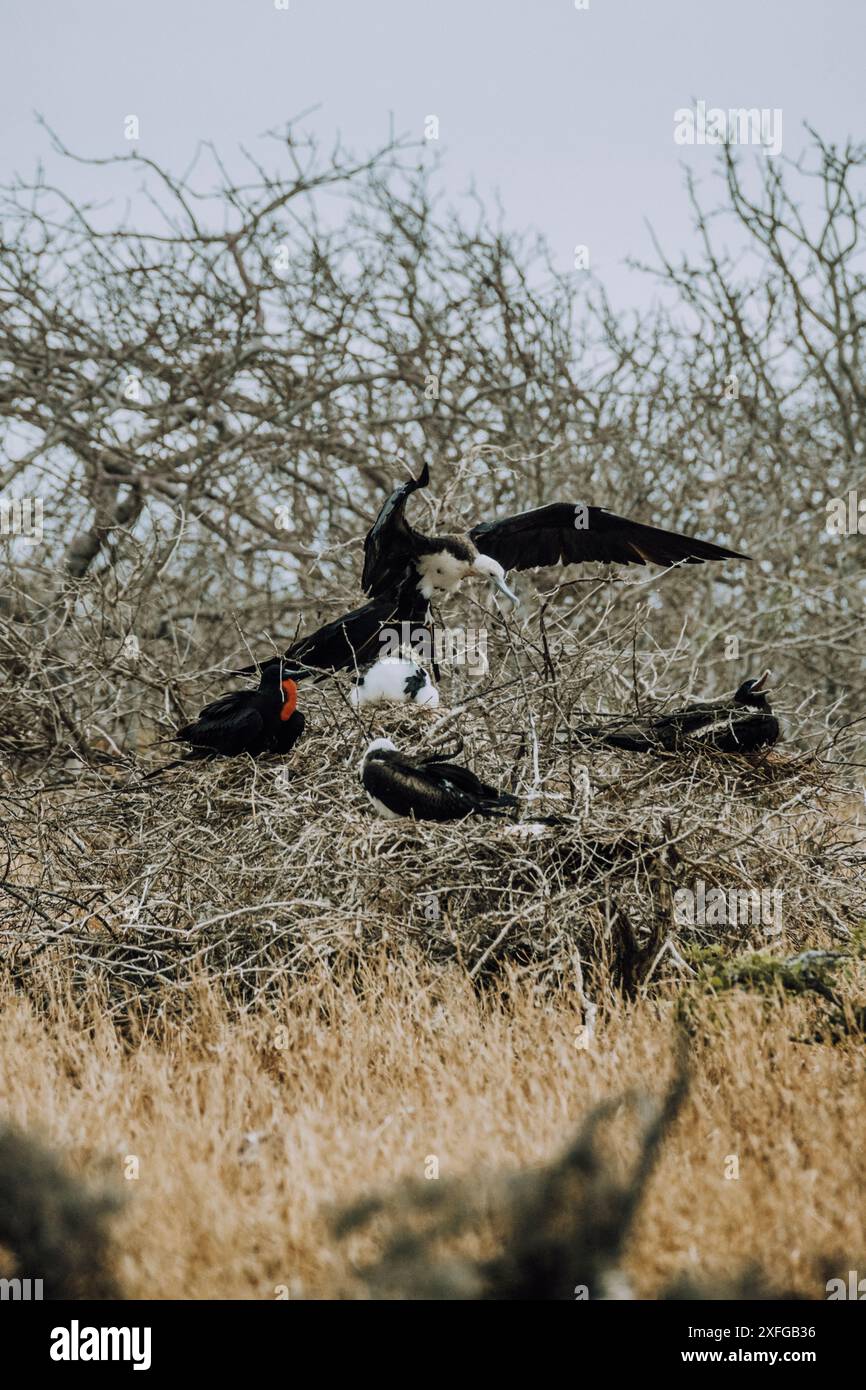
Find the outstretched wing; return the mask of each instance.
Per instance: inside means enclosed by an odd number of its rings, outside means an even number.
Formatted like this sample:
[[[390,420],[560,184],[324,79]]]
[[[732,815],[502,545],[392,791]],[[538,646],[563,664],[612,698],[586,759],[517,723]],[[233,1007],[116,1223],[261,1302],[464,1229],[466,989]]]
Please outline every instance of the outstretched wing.
[[[618,516],[604,509],[580,504],[555,503],[494,522],[481,523],[469,533],[478,550],[498,561],[506,571],[591,561],[606,563],[671,565],[680,562],[695,564],[724,559],[749,557],[706,541],[650,526]]]
[[[405,520],[405,503],[413,492],[429,484],[429,470],[426,462],[420,475],[394,490],[383,505],[372,527],[365,538],[364,549],[365,558],[361,584],[366,593],[377,595],[397,583],[412,557],[415,533]]]

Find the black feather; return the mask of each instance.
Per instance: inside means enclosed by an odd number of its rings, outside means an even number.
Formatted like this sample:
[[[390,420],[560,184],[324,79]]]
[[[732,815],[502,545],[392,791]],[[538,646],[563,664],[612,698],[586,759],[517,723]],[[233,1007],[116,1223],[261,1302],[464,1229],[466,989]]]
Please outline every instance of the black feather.
[[[292,644],[281,658],[271,658],[258,667],[248,667],[233,674],[248,675],[272,670],[282,661],[286,675],[300,681],[319,671],[326,674],[339,670],[357,670],[377,659],[383,654],[383,644],[386,637],[391,637],[390,647],[403,641],[405,623],[410,637],[423,628],[428,634],[432,650],[432,629],[428,603],[419,592],[413,575],[405,570],[398,584]]]
[[[576,730],[577,735],[603,745],[633,752],[675,752],[696,744],[723,753],[745,753],[775,744],[780,736],[780,727],[765,694],[753,692],[754,681],[747,681],[740,686],[732,698],[714,702],[696,702],[676,711],[642,719],[630,718],[603,726],[585,726]]]
[[[441,822],[461,819],[468,815],[497,816],[507,814],[518,804],[515,797],[501,793],[483,782],[469,769],[455,764],[415,759],[392,750],[377,750],[365,757],[361,777],[366,791],[396,815]]]
[[[407,566],[412,564],[421,538],[405,520],[405,508],[408,498],[417,490],[427,487],[429,483],[429,470],[426,462],[420,475],[395,489],[386,500],[365,539],[362,587],[367,594],[378,595],[387,591],[400,581]]]
[[[304,732],[305,722],[303,714],[296,709],[286,721],[281,718],[284,702],[281,680],[286,678],[286,673],[277,662],[277,668],[263,673],[259,688],[254,691],[231,692],[204,707],[196,720],[178,730],[170,741],[185,743],[190,748],[185,757],[156,769],[145,776],[145,781],[185,762],[248,755],[255,758],[267,754],[287,754]]]
[[[504,519],[475,526],[469,534],[479,551],[498,561],[506,571],[593,561],[604,563],[670,565],[680,562],[695,564],[723,559],[748,557],[715,544],[620,517],[602,508],[564,503],[554,503]]]

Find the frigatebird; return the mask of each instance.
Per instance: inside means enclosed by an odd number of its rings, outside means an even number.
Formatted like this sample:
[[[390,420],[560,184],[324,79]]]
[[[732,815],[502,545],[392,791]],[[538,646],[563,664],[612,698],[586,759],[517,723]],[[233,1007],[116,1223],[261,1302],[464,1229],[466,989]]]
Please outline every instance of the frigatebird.
[[[369,800],[378,814],[387,820],[409,817],[440,822],[458,820],[472,814],[488,817],[507,815],[518,806],[517,798],[484,783],[469,768],[442,760],[441,755],[413,758],[399,752],[392,740],[381,738],[370,743],[360,765],[360,778]]]
[[[297,709],[297,683],[284,672],[279,661],[274,666],[262,671],[258,690],[231,692],[204,707],[195,721],[181,728],[167,742],[180,742],[189,745],[189,753],[147,774],[144,781],[190,761],[247,755],[256,758],[266,754],[288,754],[302,735],[305,725],[304,714]]]
[[[386,637],[391,647],[415,643],[426,632],[428,649],[432,644],[431,597],[438,590],[452,593],[467,576],[483,576],[514,603],[518,600],[505,581],[506,571],[591,561],[606,563],[670,565],[749,557],[715,544],[626,519],[598,507],[555,503],[498,521],[478,523],[464,535],[427,536],[409,526],[404,513],[408,497],[429,485],[429,469],[426,462],[419,476],[397,487],[384,503],[364,542],[363,591],[370,596],[368,602],[293,643],[282,656],[296,680],[310,674],[358,669],[381,654]],[[260,665],[248,666],[233,674],[250,675],[273,666],[281,658],[273,658]]]
[[[615,726],[586,726],[575,731],[577,735],[610,747],[636,752],[680,751],[686,748],[708,748],[721,753],[746,753],[775,744],[780,736],[779,721],[773,714],[766,691],[771,672],[767,669],[757,678],[747,680],[741,684],[731,698],[715,702],[696,702],[676,711],[641,720],[630,718]]]
[[[397,487],[386,501],[366,538],[362,588],[373,596],[386,592],[410,574],[423,597],[429,600],[437,589],[452,593],[466,577],[482,576],[516,604],[517,598],[504,580],[508,571],[587,562],[670,566],[749,557],[712,543],[624,518],[602,508],[580,504],[554,503],[496,521],[481,521],[462,535],[428,536],[414,529],[404,517],[408,497],[429,485],[429,469],[426,462],[419,476]]]
[[[371,664],[355,678],[350,693],[350,702],[355,708],[384,702],[403,703],[412,703],[435,710],[439,705],[439,693],[425,668],[415,661],[402,657],[383,657]]]

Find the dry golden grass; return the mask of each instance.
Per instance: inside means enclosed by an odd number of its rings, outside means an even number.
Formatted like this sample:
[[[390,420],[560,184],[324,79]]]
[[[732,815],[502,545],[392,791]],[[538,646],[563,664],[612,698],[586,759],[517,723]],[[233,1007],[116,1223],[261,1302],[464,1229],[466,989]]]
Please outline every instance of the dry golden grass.
[[[190,993],[183,1018],[120,1036],[97,997],[74,1003],[57,993],[41,1016],[23,995],[6,993],[0,1015],[0,1088],[7,1117],[62,1152],[73,1171],[121,1190],[127,1205],[115,1224],[121,1284],[131,1298],[273,1298],[281,1285],[294,1297],[363,1296],[351,1260],[375,1258],[374,1234],[339,1243],[328,1229],[328,1210],[407,1178],[423,1179],[429,1155],[439,1161],[440,1180],[544,1163],[562,1149],[591,1105],[634,1084],[658,1094],[673,1067],[674,1005],[643,999],[608,1011],[588,1051],[574,1044],[583,1017],[574,997],[535,998],[523,983],[480,998],[455,965],[435,968],[410,952],[378,950],[350,982],[326,974],[295,989],[280,1008],[237,1017],[205,982]],[[625,1268],[637,1293],[652,1297],[681,1273],[701,1280],[730,1275],[757,1261],[774,1286],[822,1298],[825,1278],[855,1268],[866,1250],[866,1212],[861,1183],[862,1134],[866,1128],[866,1087],[857,1043],[809,1044],[810,1003],[734,994],[698,1004],[699,1027],[691,1037],[691,1093],[667,1138],[628,1252]],[[123,1180],[129,1154],[139,1159],[138,1180]],[[739,1159],[739,1179],[724,1178],[730,1154]],[[613,1163],[630,1147],[615,1132]]]

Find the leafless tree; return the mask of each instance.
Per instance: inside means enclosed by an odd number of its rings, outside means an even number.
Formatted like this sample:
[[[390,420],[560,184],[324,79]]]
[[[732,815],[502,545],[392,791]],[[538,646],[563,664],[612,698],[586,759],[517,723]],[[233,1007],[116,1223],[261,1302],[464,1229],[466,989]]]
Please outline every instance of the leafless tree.
[[[557,275],[541,243],[507,233],[473,197],[456,212],[442,207],[428,154],[399,140],[358,158],[339,145],[325,152],[293,124],[232,175],[209,144],[180,176],[139,155],[80,163],[110,167],[131,212],[77,204],[41,174],[6,188],[0,206],[0,409],[4,442],[0,495],[44,497],[46,534],[41,545],[8,544],[2,653],[10,683],[40,682],[46,651],[58,663],[43,694],[56,734],[82,751],[97,733],[111,748],[135,745],[138,711],[175,719],[185,704],[183,680],[289,638],[357,601],[361,539],[387,488],[426,461],[433,467],[432,505],[441,521],[505,512],[556,498],[587,501],[736,544],[757,563],[662,577],[540,574],[524,581],[548,597],[526,609],[526,640],[541,641],[537,611],[563,619],[567,640],[579,647],[607,613],[615,688],[589,688],[586,700],[640,703],[699,688],[733,688],[747,668],[771,663],[786,680],[794,736],[822,738],[826,724],[849,759],[863,658],[861,538],[828,534],[826,501],[863,485],[863,148],[812,142],[810,159],[794,167],[764,159],[759,183],[729,148],[722,152],[723,204],[707,211],[696,183],[689,184],[700,249],[691,261],[657,253],[665,306],[626,322],[583,274]],[[737,253],[724,251],[724,219],[737,227]],[[77,159],[51,134],[56,152]]]

